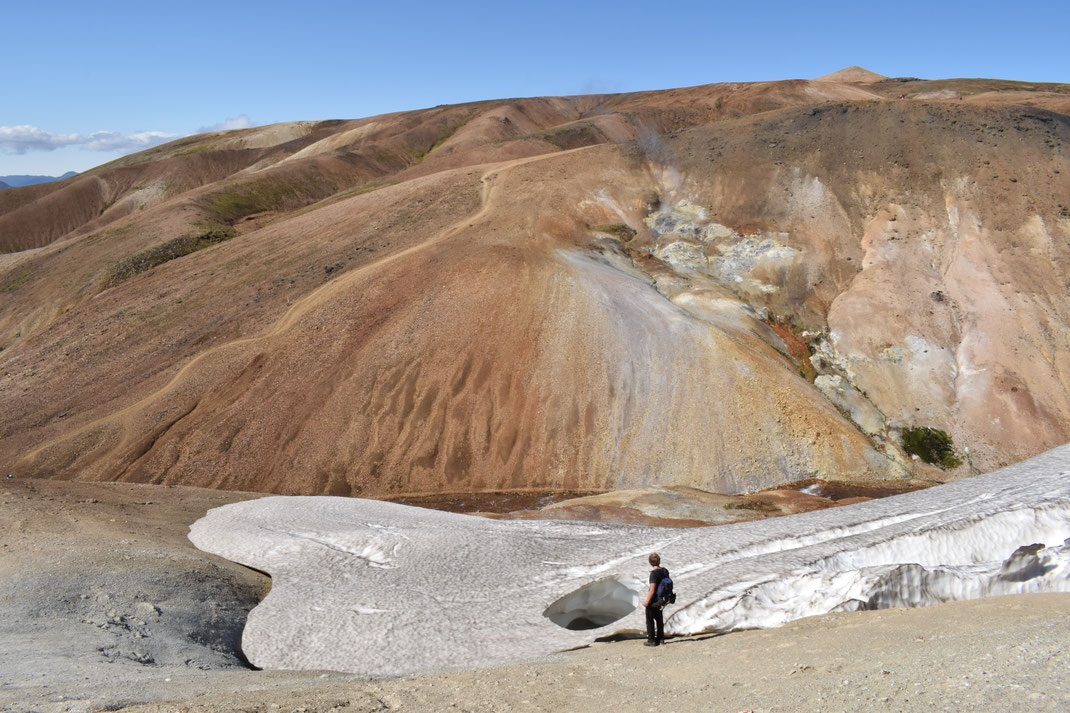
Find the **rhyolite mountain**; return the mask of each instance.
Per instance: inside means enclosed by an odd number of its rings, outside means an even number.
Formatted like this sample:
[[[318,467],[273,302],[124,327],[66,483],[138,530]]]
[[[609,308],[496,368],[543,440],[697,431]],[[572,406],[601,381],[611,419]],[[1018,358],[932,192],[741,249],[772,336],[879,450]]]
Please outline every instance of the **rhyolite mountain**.
[[[31,175],[16,175],[0,176],[0,187],[8,188],[13,187],[20,187],[62,180],[79,175],[75,172],[71,171],[59,176]]]
[[[297,122],[182,138],[64,180],[0,192],[0,465],[23,476],[184,484],[286,493],[372,495],[536,488],[601,490],[673,484],[734,493],[807,478],[960,477],[1016,461],[1070,440],[1070,85],[979,79],[891,79],[853,69],[814,80],[724,84],[626,94],[488,101],[349,120]],[[916,427],[946,434],[954,450],[937,470],[903,448],[903,435]]]

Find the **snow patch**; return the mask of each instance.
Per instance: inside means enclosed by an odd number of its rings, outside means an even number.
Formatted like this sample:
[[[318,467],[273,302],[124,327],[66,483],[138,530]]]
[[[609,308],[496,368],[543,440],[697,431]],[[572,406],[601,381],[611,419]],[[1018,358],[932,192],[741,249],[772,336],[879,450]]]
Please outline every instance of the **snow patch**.
[[[1040,543],[1020,547],[1006,560],[980,564],[924,566],[913,562],[878,565],[847,569],[820,567],[764,582],[749,582],[723,590],[720,597],[712,597],[677,614],[674,620],[675,627],[693,630],[718,631],[777,626],[799,618],[835,612],[927,606],[938,603],[1010,594],[1044,592],[1070,592],[1070,539],[1061,545],[1045,548]]]
[[[557,600],[545,610],[544,615],[559,626],[571,630],[586,630],[600,628],[618,621],[634,611],[639,603],[639,593],[643,583],[637,577],[610,576],[585,585]]]
[[[199,548],[270,573],[274,581],[270,594],[250,615],[241,642],[246,657],[259,668],[329,669],[381,676],[514,662],[589,643],[614,631],[644,629],[643,613],[635,607],[648,568],[645,555],[656,550],[673,575],[680,606],[666,611],[666,633],[682,634],[773,626],[801,617],[848,610],[911,606],[996,595],[1070,590],[1070,446],[1064,446],[1000,471],[895,497],[775,519],[688,530],[558,521],[498,521],[383,502],[331,497],[269,497],[215,508],[191,527],[190,538]]]

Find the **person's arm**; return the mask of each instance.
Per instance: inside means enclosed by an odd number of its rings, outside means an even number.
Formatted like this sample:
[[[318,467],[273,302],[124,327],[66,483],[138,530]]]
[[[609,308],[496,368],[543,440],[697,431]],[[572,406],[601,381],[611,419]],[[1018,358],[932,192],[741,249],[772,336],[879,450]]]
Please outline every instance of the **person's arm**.
[[[646,607],[650,606],[654,599],[656,591],[656,583],[651,582],[646,600],[643,602],[643,606]]]

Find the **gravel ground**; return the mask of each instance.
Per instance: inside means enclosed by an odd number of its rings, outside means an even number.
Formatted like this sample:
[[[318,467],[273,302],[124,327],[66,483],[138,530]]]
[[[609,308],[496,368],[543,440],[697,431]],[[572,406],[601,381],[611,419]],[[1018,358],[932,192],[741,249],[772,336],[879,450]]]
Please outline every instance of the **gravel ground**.
[[[250,671],[236,648],[243,616],[267,590],[264,576],[195,550],[185,539],[186,527],[209,508],[255,495],[148,486],[8,480],[0,488],[5,517],[0,522],[0,711],[51,713],[114,710],[162,713],[382,711],[606,711],[709,712],[868,711],[1070,711],[1070,595],[1027,595],[953,604],[923,609],[836,614],[799,621],[781,628],[676,639],[659,648],[646,648],[638,639],[599,644],[519,665],[385,680],[367,680],[336,673]]]
[[[893,610],[814,617],[778,629],[675,640],[652,650],[637,640],[602,644],[522,665],[401,679],[372,681],[329,675],[280,673],[221,676],[201,685],[215,689],[201,697],[187,696],[186,684],[176,683],[176,703],[136,706],[123,710],[158,713],[177,711],[216,713],[229,711],[305,713],[395,711],[430,711],[482,713],[512,711],[611,711],[767,713],[810,711],[997,712],[1070,710],[1070,659],[1068,655],[1069,595],[1026,595],[913,610]]]

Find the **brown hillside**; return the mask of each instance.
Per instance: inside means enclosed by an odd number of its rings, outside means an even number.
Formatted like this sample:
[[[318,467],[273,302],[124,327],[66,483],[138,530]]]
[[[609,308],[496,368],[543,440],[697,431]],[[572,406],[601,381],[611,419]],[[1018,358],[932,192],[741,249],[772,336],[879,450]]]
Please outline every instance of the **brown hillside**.
[[[733,493],[809,478],[861,479],[940,474],[901,449],[902,429],[929,425],[949,432],[964,465],[940,477],[969,474],[1070,441],[1070,364],[1067,360],[1070,118],[1060,112],[1066,86],[885,80],[862,87],[850,82],[797,80],[619,95],[482,102],[350,121],[289,124],[183,139],[50,187],[0,192],[0,235],[21,251],[0,257],[0,459],[10,471],[43,477],[176,483],[289,493],[388,494],[515,488],[605,489],[673,484]],[[966,98],[893,100],[905,87],[910,95],[954,89]]]
[[[856,65],[852,65],[843,69],[816,78],[816,81],[827,81],[849,83],[872,83],[887,79],[884,75],[881,75]]]

